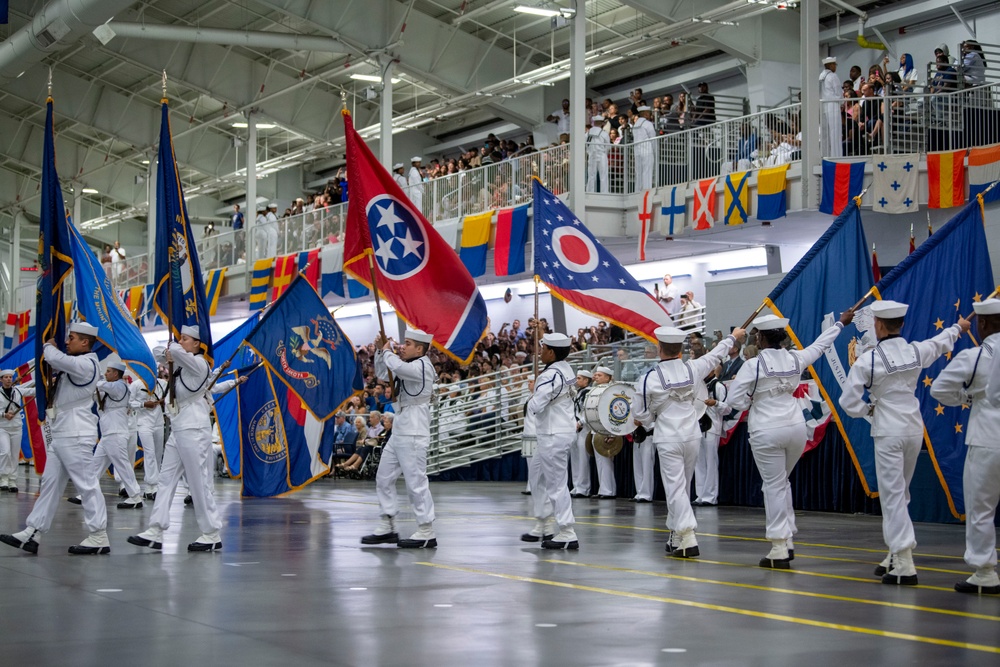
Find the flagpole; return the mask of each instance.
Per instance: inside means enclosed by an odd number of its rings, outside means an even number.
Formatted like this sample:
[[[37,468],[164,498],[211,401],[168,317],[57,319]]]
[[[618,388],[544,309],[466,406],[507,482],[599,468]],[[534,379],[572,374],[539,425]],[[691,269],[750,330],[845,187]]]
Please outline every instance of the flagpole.
[[[539,278],[536,274],[534,278],[534,313],[535,325],[533,333],[533,373],[536,379],[538,374],[539,342]]]
[[[173,304],[174,270],[176,258],[176,253],[172,251],[172,247],[168,247],[169,270],[167,287],[168,305],[166,323],[168,334],[166,352],[169,353],[173,337]],[[176,401],[175,392],[176,378],[174,372],[174,365],[171,357],[167,354],[168,364],[168,375],[167,392],[170,398],[169,403],[172,408],[176,408]],[[162,105],[167,103],[167,79],[165,68],[162,73],[161,86],[162,95],[161,100]]]
[[[240,382],[238,382],[229,388],[213,400],[216,403],[222,399],[239,386]],[[246,379],[250,375],[264,366],[264,362],[260,362],[253,368],[244,374],[242,377]],[[209,390],[210,390],[212,385],[210,385]],[[209,393],[206,390],[206,395]],[[214,385],[214,380],[212,384]]]

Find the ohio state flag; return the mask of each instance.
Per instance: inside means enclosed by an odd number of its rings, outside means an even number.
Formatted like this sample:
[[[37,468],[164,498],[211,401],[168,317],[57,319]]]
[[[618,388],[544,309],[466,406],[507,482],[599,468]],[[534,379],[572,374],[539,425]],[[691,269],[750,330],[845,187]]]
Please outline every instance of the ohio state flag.
[[[347,163],[351,187],[345,233],[344,271],[367,286],[372,288],[372,272],[368,259],[373,257],[379,295],[394,306],[398,315],[411,325],[433,335],[433,345],[461,363],[468,363],[487,326],[487,309],[474,280],[453,249],[412,205],[390,174],[381,165],[355,130],[350,115],[344,111]]]

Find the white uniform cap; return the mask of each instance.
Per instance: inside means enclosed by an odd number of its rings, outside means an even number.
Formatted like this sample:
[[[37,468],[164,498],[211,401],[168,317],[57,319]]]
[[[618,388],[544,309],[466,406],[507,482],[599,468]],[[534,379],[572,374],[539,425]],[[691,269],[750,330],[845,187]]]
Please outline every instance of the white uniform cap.
[[[601,115],[596,115],[592,116],[592,122],[604,122],[605,118]]]
[[[415,156],[411,158],[411,162],[420,162],[422,161],[422,157],[418,156]]]
[[[278,208],[278,206],[277,202],[272,201],[269,205],[269,208]]]
[[[609,377],[613,377],[613,372],[611,368],[604,366],[599,366],[594,369],[594,373],[603,373],[609,376]]]
[[[12,376],[12,377],[16,375],[15,371],[11,369],[5,369],[1,371],[0,372],[0,377],[9,376],[7,375]]]
[[[870,308],[873,315],[878,318],[883,319],[895,319],[905,317],[909,305],[890,300],[880,300],[873,303]]]
[[[406,329],[404,337],[405,339],[409,339],[419,343],[430,344],[433,338],[432,334],[427,333],[417,329]]]
[[[166,349],[164,346],[155,346],[152,350],[152,354],[156,360],[160,360],[164,358],[165,353]]]
[[[646,105],[641,105],[643,106],[638,106],[637,109],[638,112],[651,111],[650,107]]]
[[[838,58],[834,57],[827,57],[822,60],[823,65],[836,63]]]
[[[752,326],[761,331],[785,329],[790,321],[786,318],[780,318],[772,314],[768,314],[757,318],[752,321]]]
[[[194,326],[188,325],[184,325],[181,329],[181,334],[189,336],[196,339],[200,339],[201,334],[199,328]]]
[[[126,365],[119,360],[112,360],[108,362],[107,367],[109,369],[117,370],[122,373],[124,373],[126,369]]]
[[[577,370],[576,376],[579,377],[583,377],[588,379],[592,379],[593,378],[593,374],[589,371],[582,369],[578,371]]]
[[[393,170],[400,169],[404,167],[403,163],[395,163],[392,168]]]
[[[96,336],[98,333],[98,328],[83,321],[72,322],[69,328],[69,332],[92,336]]]
[[[515,359],[523,359],[527,357],[527,353],[523,351],[519,351],[514,354]]]
[[[566,348],[570,347],[571,339],[563,333],[548,333],[543,335],[541,342],[551,348]]]
[[[689,333],[675,327],[669,327],[663,326],[654,330],[654,335],[659,342],[669,344],[683,343]]]
[[[994,298],[990,298],[973,304],[974,311],[978,315],[993,315],[1000,314],[1000,299]]]

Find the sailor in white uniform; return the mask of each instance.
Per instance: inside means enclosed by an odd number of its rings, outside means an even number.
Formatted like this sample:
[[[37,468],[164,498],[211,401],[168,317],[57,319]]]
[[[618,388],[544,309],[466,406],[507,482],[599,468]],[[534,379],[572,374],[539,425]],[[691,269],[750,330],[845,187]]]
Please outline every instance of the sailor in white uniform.
[[[525,403],[524,416],[524,426],[522,438],[526,443],[522,450],[532,449],[532,456],[526,456],[528,469],[528,482],[532,505],[533,514],[536,518],[535,526],[528,532],[521,535],[522,541],[531,543],[553,539],[556,528],[556,524],[551,500],[545,490],[545,479],[541,469],[541,459],[537,454],[537,438],[536,419],[533,413],[528,412]],[[528,382],[529,400],[535,386],[535,378],[533,375]]]
[[[600,499],[615,499],[617,490],[613,458],[602,455],[595,446],[594,451],[594,458],[596,463],[599,485],[597,496]],[[613,371],[607,366],[597,366],[593,372],[593,387],[609,384],[613,378]],[[601,434],[593,433],[591,438],[604,438]]]
[[[107,534],[107,511],[97,478],[93,474],[92,451],[97,438],[98,419],[93,410],[94,394],[100,375],[100,366],[97,356],[91,351],[99,329],[83,321],[70,324],[65,353],[60,350],[52,338],[45,342],[43,360],[57,373],[46,416],[51,435],[48,444],[49,456],[42,476],[40,494],[26,521],[26,529],[12,535],[0,535],[0,541],[32,553],[38,553],[38,537],[49,529],[68,480],[72,479],[75,487],[81,493],[85,524],[90,534],[80,544],[69,548],[69,553],[76,555],[106,554],[111,552]]]
[[[579,544],[575,529],[575,519],[566,482],[568,457],[577,434],[572,399],[570,395],[573,370],[565,360],[570,350],[570,337],[560,333],[550,333],[542,336],[540,358],[546,366],[539,374],[526,410],[536,419],[537,447],[535,457],[539,459],[544,494],[551,503],[557,530],[551,539],[543,539],[541,546],[546,549],[579,549]],[[547,534],[551,530],[540,517],[536,517],[536,530]]]
[[[586,134],[587,170],[586,192],[609,193],[608,174],[608,149],[611,144],[609,134],[604,128],[605,118],[600,115],[596,115],[591,118],[593,124]]]
[[[420,171],[422,157],[418,156],[411,157],[411,166],[408,173],[407,182],[410,187],[406,192],[408,197],[418,212],[422,212],[422,204],[424,191],[423,178]]]
[[[634,121],[632,130],[634,141],[636,192],[652,189],[653,185],[654,168],[656,151],[654,140],[656,136],[655,129],[650,119],[651,111],[650,107],[643,105],[636,108],[639,114]]]
[[[720,380],[713,378],[707,384],[709,396],[705,401],[707,408],[705,415],[711,421],[707,431],[703,430],[695,470],[695,479],[696,499],[692,504],[696,506],[713,506],[718,504],[719,470],[719,445],[723,432],[723,419],[731,410],[726,401],[728,394],[727,386]],[[721,365],[715,369],[721,372]]]
[[[831,347],[842,329],[853,320],[853,310],[842,314],[839,322],[822,332],[811,345],[801,350],[786,350],[781,347],[787,335],[788,319],[769,315],[757,318],[752,323],[759,331],[757,337],[758,355],[743,364],[729,388],[728,405],[737,410],[748,410],[748,432],[751,449],[762,478],[766,518],[766,538],[771,541],[772,549],[759,563],[760,567],[775,569],[790,569],[790,562],[794,557],[793,537],[797,531],[789,476],[803,453],[807,439],[804,415],[792,395],[799,384],[802,373]]]
[[[138,440],[143,450],[144,492],[143,497],[148,500],[155,500],[160,478],[160,471],[164,447],[164,423],[163,400],[166,394],[167,382],[163,379],[157,378],[154,385],[148,388],[141,382],[133,382],[130,387],[131,391],[130,405],[136,416]]]
[[[395,382],[393,407],[395,412],[392,437],[384,447],[376,475],[376,490],[382,518],[374,532],[361,538],[362,544],[396,543],[399,548],[434,548],[438,546],[434,529],[435,511],[426,471],[427,453],[430,442],[430,402],[437,373],[427,355],[433,338],[431,334],[415,329],[407,329],[397,352],[392,352],[392,342],[380,334],[376,339],[375,371],[379,379],[388,381],[390,372]],[[399,510],[396,483],[401,474],[403,478],[410,502],[419,528],[407,539],[399,539],[395,522]]]
[[[406,176],[404,173],[404,167],[403,163],[395,163],[392,168],[393,175],[393,179],[400,188],[405,192],[409,184]]]
[[[1000,364],[996,363],[1000,341],[1000,299],[991,298],[972,304],[978,320],[976,324],[981,341],[980,347],[961,350],[932,382],[930,393],[941,404],[950,406],[971,405],[965,441],[967,447],[963,477],[963,490],[966,519],[966,541],[965,562],[976,570],[968,579],[954,584],[955,591],[974,594],[1000,594],[1000,582],[996,570],[997,561],[995,515],[1000,496],[1000,409]]]
[[[278,244],[279,236],[277,210],[278,206],[277,203],[272,201],[269,206],[266,216],[266,253],[263,257],[276,257],[278,253]]]
[[[591,477],[590,456],[587,451],[586,444],[587,437],[591,431],[584,418],[584,406],[593,376],[592,372],[582,369],[576,372],[575,386],[576,391],[572,398],[576,428],[576,434],[574,444],[570,451],[569,461],[572,472],[572,498],[586,498],[591,496]]]
[[[16,476],[18,459],[23,436],[22,415],[26,399],[35,395],[34,387],[24,386],[17,387],[14,383],[15,370],[2,370],[0,374],[0,492],[18,493]]]
[[[99,479],[110,464],[114,466],[116,474],[124,485],[127,495],[126,500],[117,504],[118,509],[139,509],[143,507],[141,491],[135,477],[133,466],[134,456],[130,459],[128,448],[128,414],[130,399],[129,387],[123,377],[127,366],[118,359],[114,359],[108,362],[104,380],[98,380],[96,398],[101,436],[92,458],[94,479]]]
[[[725,358],[733,345],[745,337],[745,330],[738,329],[718,343],[712,351],[698,359],[682,360],[682,347],[688,333],[675,327],[659,327],[653,332],[659,342],[660,362],[640,379],[633,408],[635,422],[648,430],[655,427],[652,438],[659,455],[661,475],[668,507],[667,528],[672,532],[665,551],[681,558],[697,557],[700,553],[695,534],[697,523],[690,504],[690,488],[698,453],[701,436],[695,405],[697,387],[705,375]]]
[[[220,550],[222,546],[220,531],[222,526],[211,485],[207,483],[204,470],[212,453],[212,436],[208,402],[205,396],[212,370],[202,353],[199,327],[182,326],[179,346],[170,347],[165,354],[167,362],[173,362],[176,366],[172,395],[166,398],[170,410],[176,410],[171,419],[171,432],[165,447],[159,488],[147,531],[127,538],[130,544],[162,550],[163,532],[170,527],[170,508],[182,471],[188,480],[197,522],[203,534],[186,548],[192,552],[208,552]]]
[[[931,339],[909,343],[899,335],[909,305],[891,301],[877,301],[870,307],[875,320],[876,347],[856,360],[850,371],[839,403],[848,415],[857,418],[872,417],[871,434],[874,440],[875,466],[883,518],[883,535],[890,552],[874,572],[887,585],[915,585],[919,582],[911,553],[917,542],[908,512],[909,488],[923,440],[924,427],[915,390],[922,371],[952,349],[962,333],[969,330],[971,323],[963,318]]]

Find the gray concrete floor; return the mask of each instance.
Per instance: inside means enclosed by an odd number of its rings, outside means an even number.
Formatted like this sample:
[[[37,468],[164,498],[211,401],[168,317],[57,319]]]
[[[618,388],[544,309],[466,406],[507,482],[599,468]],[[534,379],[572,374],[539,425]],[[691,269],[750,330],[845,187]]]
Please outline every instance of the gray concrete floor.
[[[114,509],[113,484],[107,483],[111,556],[70,557],[65,550],[84,536],[81,508],[66,503],[36,557],[0,544],[0,664],[71,665],[439,665],[594,666],[683,665],[1000,665],[1000,598],[957,595],[950,587],[969,574],[962,560],[963,527],[925,524],[917,526],[919,588],[881,586],[871,572],[883,554],[878,518],[800,512],[795,568],[792,572],[764,571],[755,565],[766,552],[761,509],[697,508],[702,558],[685,562],[664,556],[666,505],[575,499],[581,551],[550,553],[517,539],[531,524],[521,483],[433,483],[440,548],[430,551],[360,546],[358,539],[373,528],[378,513],[372,482],[322,480],[288,498],[240,501],[238,480],[217,480],[216,491],[224,521],[224,550],[218,554],[188,554],[184,548],[199,535],[192,512],[176,500],[163,554],[130,546],[125,538],[143,529],[151,508],[136,512]],[[21,495],[0,495],[0,532],[19,531],[34,501],[38,479],[21,467]],[[404,534],[414,529],[412,517],[404,511]]]

